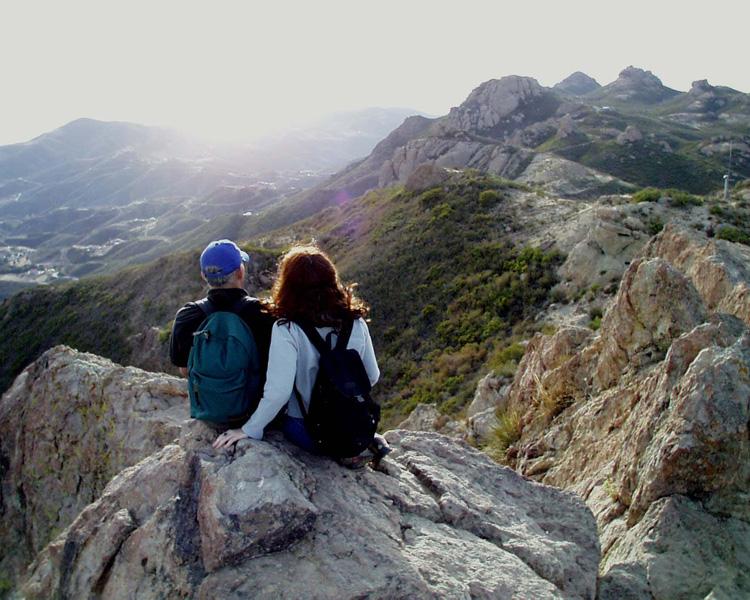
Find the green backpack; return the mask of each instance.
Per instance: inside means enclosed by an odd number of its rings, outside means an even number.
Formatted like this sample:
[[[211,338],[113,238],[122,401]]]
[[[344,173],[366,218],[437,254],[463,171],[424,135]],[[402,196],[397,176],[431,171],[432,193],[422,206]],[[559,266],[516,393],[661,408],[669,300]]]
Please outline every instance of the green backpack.
[[[188,361],[188,388],[192,418],[210,421],[218,424],[235,426],[240,425],[254,412],[260,398],[260,363],[257,347],[251,330],[245,321],[238,315],[248,298],[243,297],[228,311],[218,311],[207,298],[195,303],[207,316],[193,335],[193,342]]]

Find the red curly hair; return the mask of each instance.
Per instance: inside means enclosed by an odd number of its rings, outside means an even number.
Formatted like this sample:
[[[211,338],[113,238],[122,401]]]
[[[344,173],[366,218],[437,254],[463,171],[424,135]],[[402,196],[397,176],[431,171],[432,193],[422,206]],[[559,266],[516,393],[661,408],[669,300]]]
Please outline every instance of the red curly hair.
[[[344,320],[366,317],[369,311],[367,305],[353,295],[354,285],[344,286],[340,280],[337,270],[328,256],[315,246],[297,246],[288,251],[282,259],[279,265],[277,278],[272,289],[271,311],[278,319],[286,321],[304,321],[316,326],[329,326],[340,328]]]

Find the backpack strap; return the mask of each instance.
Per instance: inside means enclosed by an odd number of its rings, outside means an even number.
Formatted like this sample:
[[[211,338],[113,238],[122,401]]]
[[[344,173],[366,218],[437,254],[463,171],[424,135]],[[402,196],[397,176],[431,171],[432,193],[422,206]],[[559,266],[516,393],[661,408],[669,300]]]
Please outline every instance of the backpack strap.
[[[255,300],[249,296],[241,296],[238,300],[231,305],[230,311],[240,316],[245,307],[251,304],[255,304]]]
[[[243,309],[249,304],[256,304],[256,299],[249,296],[240,296],[231,306],[228,312],[236,313],[239,317]],[[218,311],[217,307],[215,305],[210,299],[211,298],[207,297],[192,303],[204,313],[205,318]]]
[[[348,319],[343,322],[341,330],[338,332],[338,336],[336,345],[336,349],[340,351],[346,350],[353,328],[353,319]]]
[[[325,341],[314,326],[307,322],[295,321],[305,334],[312,344],[321,355],[329,353],[332,349],[330,341],[331,337],[330,332],[326,337]],[[344,321],[341,328],[338,332],[335,349],[340,350],[345,350],[348,344],[353,328],[353,321],[349,319]]]
[[[208,297],[207,297],[193,303],[197,307],[204,313],[204,318],[206,318],[212,314],[217,310],[215,306]]]
[[[302,400],[302,397],[295,384],[293,387],[294,394],[298,404],[301,413],[303,418],[307,419],[307,412],[305,409],[304,404]]]

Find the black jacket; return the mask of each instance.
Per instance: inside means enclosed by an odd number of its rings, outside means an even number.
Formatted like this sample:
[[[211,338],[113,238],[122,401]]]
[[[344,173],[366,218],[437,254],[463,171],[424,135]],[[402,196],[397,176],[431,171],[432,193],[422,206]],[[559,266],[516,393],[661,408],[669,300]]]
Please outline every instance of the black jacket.
[[[210,289],[207,296],[217,310],[223,310],[230,311],[242,297],[248,298],[241,306],[238,314],[249,326],[253,334],[260,355],[261,371],[264,380],[267,367],[271,330],[275,319],[269,314],[262,311],[260,302],[256,299],[249,296],[245,290],[237,288],[221,289]],[[187,367],[189,354],[192,346],[193,334],[205,319],[205,314],[193,301],[182,307],[177,313],[174,322],[170,342],[170,360],[176,367]]]

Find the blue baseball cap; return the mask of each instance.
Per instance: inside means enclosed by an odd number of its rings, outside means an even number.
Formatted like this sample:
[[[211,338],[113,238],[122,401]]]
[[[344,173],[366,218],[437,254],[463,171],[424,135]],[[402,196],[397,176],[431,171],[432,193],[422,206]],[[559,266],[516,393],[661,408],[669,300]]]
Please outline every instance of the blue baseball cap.
[[[207,280],[223,278],[229,275],[238,269],[242,262],[249,262],[249,255],[243,251],[233,242],[226,239],[210,242],[202,253],[200,259],[201,272]]]

